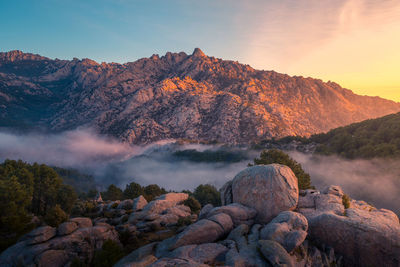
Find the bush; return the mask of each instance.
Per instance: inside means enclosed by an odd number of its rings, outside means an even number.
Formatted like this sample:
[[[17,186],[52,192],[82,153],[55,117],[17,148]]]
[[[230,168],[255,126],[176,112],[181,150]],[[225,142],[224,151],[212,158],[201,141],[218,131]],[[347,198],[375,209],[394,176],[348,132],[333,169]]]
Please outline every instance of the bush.
[[[103,199],[104,200],[111,200],[113,201],[118,200],[122,200],[123,198],[123,193],[121,189],[116,186],[112,184],[108,187],[107,191],[102,193]]]
[[[193,223],[192,222],[192,221],[190,216],[186,216],[188,217],[180,217],[178,220],[177,225],[178,227],[187,226]]]
[[[133,182],[129,184],[127,184],[125,189],[123,193],[124,198],[127,199],[133,199],[140,196],[141,195],[143,195],[144,191],[142,186],[140,184]]]
[[[207,204],[211,204],[215,206],[220,206],[221,204],[221,200],[220,193],[214,186],[209,184],[204,184],[206,185],[199,185],[194,191],[193,196],[200,202],[201,206],[205,206]]]
[[[201,209],[201,205],[197,199],[192,196],[188,196],[190,197],[182,203],[190,208],[192,213],[198,214],[199,213]]]
[[[350,207],[350,200],[351,200],[349,196],[346,194],[345,193],[342,197],[342,204],[343,204],[345,209],[351,208]]]
[[[260,158],[254,158],[254,165],[272,164],[275,163],[285,165],[289,167],[293,172],[298,179],[298,183],[299,189],[303,190],[312,188],[311,183],[310,175],[304,171],[299,163],[294,160],[287,154],[280,150],[276,149],[272,149],[268,150],[261,151]],[[251,164],[248,165],[252,166]]]
[[[47,224],[53,227],[57,227],[60,224],[68,220],[68,216],[61,208],[58,204],[51,208],[47,214],[44,219]]]
[[[97,206],[92,202],[94,201],[80,201],[76,202],[71,211],[71,215],[76,216],[90,217],[92,215],[98,211],[98,210]]]
[[[103,244],[102,249],[98,251],[95,252],[93,260],[92,265],[98,267],[109,267],[113,266],[116,262],[124,256],[124,255],[123,251],[119,244],[114,241],[110,240],[106,240]]]
[[[150,184],[152,185],[145,186],[143,192],[144,190],[144,197],[145,197],[147,201],[151,201],[158,196],[162,195],[163,194],[167,193],[165,189],[164,188],[160,188],[159,186],[155,184]]]
[[[73,259],[70,265],[70,267],[87,267],[88,265],[81,261],[80,258],[77,257]]]

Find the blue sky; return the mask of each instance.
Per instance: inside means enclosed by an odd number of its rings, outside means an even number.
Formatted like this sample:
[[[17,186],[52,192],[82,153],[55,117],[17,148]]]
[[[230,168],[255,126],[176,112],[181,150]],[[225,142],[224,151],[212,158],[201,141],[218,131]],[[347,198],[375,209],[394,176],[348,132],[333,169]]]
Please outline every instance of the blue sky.
[[[400,2],[396,0],[331,0],[327,1],[315,0],[158,0],[0,0],[0,51],[18,50],[35,53],[52,58],[70,59],[75,58],[90,58],[100,62],[117,62],[122,63],[157,54],[164,55],[167,51],[191,53],[195,47],[199,47],[208,55],[226,59],[237,60],[259,69],[273,70],[294,75],[310,76],[334,81],[361,94],[378,95],[400,101],[400,54],[397,49],[400,45]]]
[[[148,0],[144,1],[113,1],[109,0],[83,1],[59,1],[55,0],[29,1],[14,0],[2,2],[0,12],[0,22],[3,30],[0,34],[1,43],[0,47],[2,51],[17,49],[41,54],[45,56],[63,58],[86,57],[101,61],[109,61],[124,62],[150,56],[155,53],[164,54],[168,51],[177,52],[181,51],[190,52],[196,47],[200,47],[211,54],[230,57],[234,54],[235,45],[237,50],[240,45],[232,27],[232,16],[234,7],[229,7],[229,1],[159,1]]]

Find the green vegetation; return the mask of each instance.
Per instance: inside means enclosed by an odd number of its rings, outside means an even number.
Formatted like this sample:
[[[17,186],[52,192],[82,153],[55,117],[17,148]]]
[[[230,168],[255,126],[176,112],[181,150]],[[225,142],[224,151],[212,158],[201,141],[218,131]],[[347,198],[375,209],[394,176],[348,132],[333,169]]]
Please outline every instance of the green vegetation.
[[[120,259],[124,256],[124,254],[123,250],[119,244],[118,244],[114,241],[110,240],[106,240],[103,244],[101,250],[95,252],[92,264],[92,266],[101,267],[111,267]]]
[[[117,200],[132,199],[142,195],[146,198],[147,201],[150,201],[163,194],[168,193],[164,188],[160,188],[158,185],[154,184],[149,185],[144,187],[139,184],[133,182],[125,186],[127,187],[123,191],[119,188],[113,184],[109,185],[107,191],[101,192],[102,197],[104,201],[113,200],[111,201]],[[87,195],[89,199],[93,199],[97,194],[97,190],[90,190]]]
[[[101,193],[103,200],[107,201],[108,200],[113,200],[111,201],[118,200],[122,200],[123,198],[123,191],[115,185],[111,184],[107,189],[107,191]]]
[[[350,207],[350,200],[351,200],[349,196],[346,194],[345,193],[342,197],[342,204],[343,204],[345,209],[351,208]]]
[[[57,227],[60,224],[68,220],[68,216],[65,212],[60,206],[60,205],[57,204],[49,210],[44,218],[44,221],[49,225],[53,227]]]
[[[368,159],[378,157],[400,157],[400,113],[398,113],[375,119],[367,120],[359,123],[355,123],[348,126],[337,128],[332,130],[327,133],[314,135],[310,137],[309,141],[320,144],[317,148],[316,153],[327,155],[336,154],[350,159],[357,158],[364,158]]]
[[[188,217],[181,217],[178,219],[177,226],[178,227],[188,226],[188,225],[192,224],[192,221],[190,216],[186,216]]]
[[[155,184],[151,184],[143,188],[144,195],[143,196],[147,199],[145,200],[150,201],[163,194],[166,194],[167,192],[164,188],[160,188],[159,186]]]
[[[81,193],[87,192],[95,188],[96,188],[97,184],[96,183],[93,176],[91,175],[84,174],[75,169],[66,169],[52,166],[52,167],[62,179],[64,184],[68,185],[75,189],[76,192]]]
[[[126,185],[126,187],[123,193],[124,198],[129,199],[133,199],[140,196],[141,195],[145,194],[144,193],[143,187],[139,184],[134,182],[129,183],[131,184]]]
[[[207,184],[203,184],[205,185],[199,185],[194,191],[193,196],[200,202],[201,206],[205,206],[207,204],[211,204],[214,206],[220,206],[221,204],[221,200],[220,193],[213,185]]]
[[[173,153],[173,156],[177,158],[182,160],[186,160],[194,162],[222,162],[231,163],[243,161],[248,159],[247,155],[241,151],[230,151],[222,149],[220,150],[212,150],[198,151],[194,149],[189,149],[187,150],[177,151]]]
[[[96,216],[97,216],[97,212],[98,210],[96,206],[94,201],[93,201],[80,200],[76,201],[71,211],[71,215],[73,216],[80,217],[88,217],[92,218]]]
[[[197,199],[192,196],[188,196],[190,197],[182,203],[190,208],[192,213],[197,214],[200,212],[202,206],[201,205]]]
[[[29,164],[22,161],[6,160],[0,166],[0,208],[2,212],[0,214],[0,251],[12,244],[22,235],[33,229],[36,225],[30,222],[34,216],[38,216],[38,218],[47,222],[52,225],[56,225],[66,219],[74,204],[78,196],[70,186],[63,184],[62,180],[54,169],[43,164]]]
[[[264,165],[276,163],[288,166],[294,173],[298,180],[299,189],[303,189],[301,190],[312,188],[311,183],[310,175],[304,171],[299,163],[294,160],[287,154],[280,150],[274,149],[266,150],[262,151],[259,158],[254,158],[254,165],[257,165],[266,164]],[[251,166],[253,164],[248,164]]]

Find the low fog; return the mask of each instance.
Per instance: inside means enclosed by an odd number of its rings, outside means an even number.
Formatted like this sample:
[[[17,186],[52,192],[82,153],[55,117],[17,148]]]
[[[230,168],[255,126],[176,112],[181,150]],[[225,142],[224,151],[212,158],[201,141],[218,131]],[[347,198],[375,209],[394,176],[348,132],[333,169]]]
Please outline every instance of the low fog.
[[[197,185],[207,183],[212,184],[219,188],[227,181],[231,179],[258,155],[260,151],[247,151],[248,158],[236,163],[202,163],[179,159],[171,155],[177,150],[194,149],[199,151],[220,149],[220,146],[200,145],[177,145],[172,139],[145,146],[132,146],[108,137],[100,136],[90,129],[82,129],[63,133],[46,135],[35,133],[22,135],[9,132],[0,132],[0,160],[8,159],[21,159],[30,163],[37,162],[59,167],[74,168],[88,174],[92,174],[103,189],[112,183],[124,189],[125,185],[133,181],[146,185],[155,183],[169,190],[194,189]],[[330,184],[340,185],[352,198],[363,200],[380,208],[391,209],[400,215],[400,161],[390,160],[347,160],[332,156],[318,156],[293,152],[288,153],[301,164],[305,170],[311,175],[312,182],[319,190]]]
[[[304,170],[310,174],[312,182],[319,190],[329,185],[340,185],[343,189],[352,199],[363,200],[379,208],[384,208],[392,210],[400,215],[400,160],[377,159],[369,160],[347,160],[333,156],[322,156],[308,155],[297,152],[288,152],[292,157],[302,165]]]

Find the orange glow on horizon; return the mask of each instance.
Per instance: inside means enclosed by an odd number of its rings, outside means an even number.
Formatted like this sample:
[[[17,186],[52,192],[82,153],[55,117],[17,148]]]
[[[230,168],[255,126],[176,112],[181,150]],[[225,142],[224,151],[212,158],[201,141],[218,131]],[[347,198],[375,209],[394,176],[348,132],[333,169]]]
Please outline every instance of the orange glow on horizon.
[[[279,12],[284,19],[278,21],[272,25],[268,20],[251,35],[251,41],[245,56],[250,59],[249,64],[257,68],[274,70],[292,75],[298,75],[333,81],[354,92],[363,95],[378,96],[400,102],[400,2],[392,0],[370,4],[363,0],[349,0],[340,5],[335,5],[327,8],[322,4],[315,3],[314,10],[307,9],[307,3],[300,2],[298,11],[293,11],[282,5],[273,12]],[[279,24],[282,28],[278,32],[274,27]],[[305,16],[303,9],[307,10],[309,16]]]

